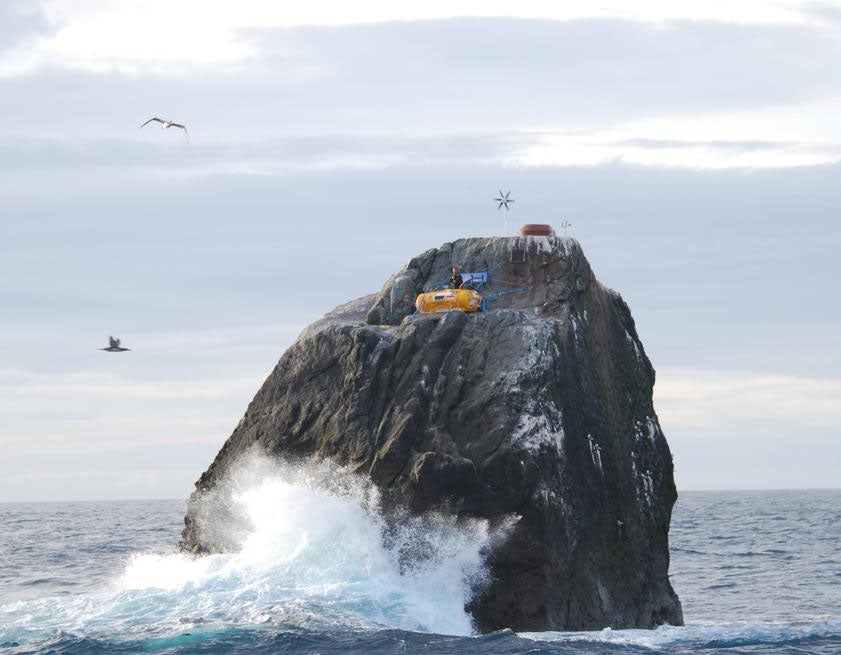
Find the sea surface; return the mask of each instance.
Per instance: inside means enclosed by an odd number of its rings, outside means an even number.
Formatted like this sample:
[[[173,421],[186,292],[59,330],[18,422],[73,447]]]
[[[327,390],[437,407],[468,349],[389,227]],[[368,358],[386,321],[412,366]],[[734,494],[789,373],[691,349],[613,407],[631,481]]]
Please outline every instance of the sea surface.
[[[823,654],[841,654],[841,491],[683,492],[676,506],[671,531],[671,580],[683,603],[686,626],[644,630],[606,630],[584,633],[517,633],[507,630],[476,637],[462,606],[483,573],[482,554],[490,536],[485,525],[457,526],[446,520],[408,521],[400,532],[386,530],[365,489],[336,486],[328,491],[316,480],[285,476],[236,492],[236,505],[249,519],[233,529],[241,541],[239,552],[194,559],[174,552],[183,522],[183,500],[0,505],[0,651],[7,653],[97,654],[102,653],[360,653],[489,654],[532,653]]]

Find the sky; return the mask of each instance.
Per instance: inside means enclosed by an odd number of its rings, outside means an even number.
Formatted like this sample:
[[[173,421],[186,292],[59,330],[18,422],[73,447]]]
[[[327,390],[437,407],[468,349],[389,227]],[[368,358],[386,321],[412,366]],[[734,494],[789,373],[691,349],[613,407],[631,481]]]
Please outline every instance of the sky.
[[[599,279],[625,297],[656,373],[655,406],[674,456],[677,489],[841,487],[841,225],[841,2],[640,2],[605,5],[589,2],[311,2],[305,3],[94,0],[3,0],[0,11],[0,501],[185,497],[241,417],[249,400],[301,329],[339,303],[375,291],[415,254],[460,237],[504,234],[504,219],[492,199],[500,189],[512,191],[511,228],[526,222],[570,223]],[[187,123],[191,141],[178,130],[139,125],[153,115]],[[100,352],[112,333],[133,351],[118,355]]]

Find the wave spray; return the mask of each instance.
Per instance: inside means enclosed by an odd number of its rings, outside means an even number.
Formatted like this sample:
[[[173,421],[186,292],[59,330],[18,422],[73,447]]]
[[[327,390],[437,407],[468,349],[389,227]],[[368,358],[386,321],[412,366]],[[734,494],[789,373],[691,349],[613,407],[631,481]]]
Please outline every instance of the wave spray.
[[[379,510],[378,490],[367,480],[327,463],[281,464],[255,452],[242,459],[221,484],[201,498],[195,508],[205,540],[224,545],[226,552],[206,555],[139,553],[130,557],[123,572],[102,592],[62,598],[47,598],[4,607],[0,615],[0,636],[8,641],[47,638],[63,631],[103,638],[138,638],[268,624],[311,630],[392,628],[466,636],[472,632],[471,617],[463,608],[473,592],[487,577],[484,561],[493,536],[486,521],[458,521],[449,516],[402,517],[398,522],[387,522]]]

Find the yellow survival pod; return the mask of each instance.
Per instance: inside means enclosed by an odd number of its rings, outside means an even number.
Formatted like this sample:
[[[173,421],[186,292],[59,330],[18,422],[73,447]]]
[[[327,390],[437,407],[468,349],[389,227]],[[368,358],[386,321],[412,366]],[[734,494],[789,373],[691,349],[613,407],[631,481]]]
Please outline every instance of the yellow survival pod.
[[[422,293],[417,296],[415,305],[418,313],[433,313],[444,312],[456,309],[468,312],[475,312],[480,310],[482,305],[482,296],[473,289],[447,289]]]

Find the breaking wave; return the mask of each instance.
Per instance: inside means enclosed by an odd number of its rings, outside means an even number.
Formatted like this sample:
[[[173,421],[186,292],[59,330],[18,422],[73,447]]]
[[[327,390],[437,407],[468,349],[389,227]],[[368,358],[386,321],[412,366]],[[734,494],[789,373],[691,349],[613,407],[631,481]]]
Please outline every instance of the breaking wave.
[[[165,554],[143,553],[133,555],[106,592],[20,602],[0,607],[0,643],[28,641],[67,632],[92,638],[136,637],[268,624],[315,630],[328,628],[365,629],[390,628],[466,636],[472,632],[471,617],[463,607],[486,576],[484,560],[493,535],[485,521],[458,521],[448,516],[404,517],[395,526],[379,513],[377,491],[369,482],[324,462],[290,466],[253,455],[246,458],[215,492],[206,496],[198,507],[210,536],[234,548],[233,552],[198,557],[180,553]]]

